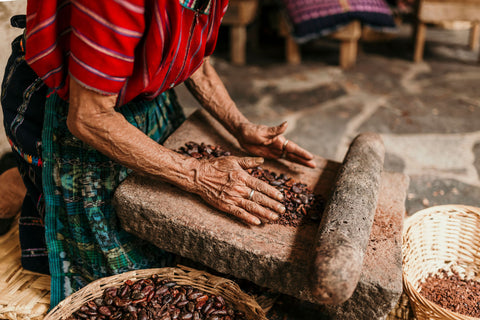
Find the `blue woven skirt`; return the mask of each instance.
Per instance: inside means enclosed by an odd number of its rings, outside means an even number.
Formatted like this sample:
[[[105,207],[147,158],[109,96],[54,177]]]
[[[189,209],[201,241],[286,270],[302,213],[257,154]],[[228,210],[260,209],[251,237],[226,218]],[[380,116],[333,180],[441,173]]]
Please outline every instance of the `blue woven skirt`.
[[[66,125],[68,110],[68,104],[54,94],[46,99],[44,126],[42,135],[43,153],[43,186],[45,202],[45,215],[46,237],[51,278],[51,306],[55,305],[68,295],[96,279],[137,269],[169,266],[173,265],[173,256],[124,231],[120,225],[111,202],[116,188],[128,175],[129,170],[105,156],[72,135]],[[117,110],[133,125],[161,144],[186,118],[178,104],[175,95],[171,91],[162,94],[152,101],[136,101],[128,103]]]

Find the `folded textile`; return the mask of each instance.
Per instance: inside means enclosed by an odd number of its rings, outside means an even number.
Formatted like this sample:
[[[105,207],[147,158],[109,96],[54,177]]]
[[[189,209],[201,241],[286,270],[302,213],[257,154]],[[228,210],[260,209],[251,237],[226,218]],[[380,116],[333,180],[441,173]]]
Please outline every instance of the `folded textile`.
[[[285,6],[286,12],[293,28],[292,34],[296,41],[300,43],[308,41],[320,36],[324,36],[334,32],[354,20],[358,20],[374,29],[385,31],[391,31],[395,30],[395,23],[390,9],[387,3],[383,0],[282,0]]]

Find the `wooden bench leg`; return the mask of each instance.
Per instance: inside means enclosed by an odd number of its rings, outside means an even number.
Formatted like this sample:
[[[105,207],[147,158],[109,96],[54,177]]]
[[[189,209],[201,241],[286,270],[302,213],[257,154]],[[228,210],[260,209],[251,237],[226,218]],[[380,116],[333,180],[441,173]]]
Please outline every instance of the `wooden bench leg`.
[[[477,49],[479,44],[480,30],[480,23],[478,22],[473,22],[472,25],[472,29],[471,27],[470,33],[469,46],[471,50],[473,50]]]
[[[246,48],[247,34],[245,25],[232,25],[230,28],[230,54],[232,63],[238,65],[244,65],[246,62]]]
[[[285,51],[286,59],[289,64],[296,65],[301,63],[301,57],[300,48],[299,46],[293,38],[289,35],[285,37],[286,44]]]
[[[340,65],[342,69],[347,69],[355,65],[358,51],[358,41],[356,40],[346,40],[341,42],[340,47]]]
[[[342,69],[347,69],[352,67],[356,64],[356,60],[358,52],[358,42],[361,36],[362,32],[362,27],[360,21],[353,21],[343,28],[334,33],[330,37],[335,39],[340,40],[340,45],[339,64]]]
[[[415,42],[414,57],[414,62],[421,62],[423,58],[424,46],[425,45],[426,27],[425,23],[419,22],[416,28]]]
[[[301,55],[300,48],[290,33],[289,26],[287,21],[284,15],[279,15],[279,30],[280,34],[285,40],[285,57],[288,64],[296,65],[301,63]]]

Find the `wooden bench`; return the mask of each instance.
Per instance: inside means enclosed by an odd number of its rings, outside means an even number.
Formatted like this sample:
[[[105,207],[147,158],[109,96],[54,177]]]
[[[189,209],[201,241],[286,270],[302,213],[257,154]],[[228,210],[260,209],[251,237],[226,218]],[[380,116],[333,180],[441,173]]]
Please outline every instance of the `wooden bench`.
[[[258,0],[229,0],[229,6],[221,23],[224,25],[230,26],[230,56],[232,64],[244,65],[246,61],[246,49],[247,33],[246,28],[248,24],[252,23],[256,15],[258,6]]]
[[[222,24],[230,27],[230,58],[232,63],[238,65],[244,65],[246,62],[246,50],[247,34],[246,27],[253,22],[256,16],[259,5],[258,0],[230,0],[228,8],[223,19]],[[355,65],[358,48],[358,42],[362,32],[360,21],[354,21],[329,36],[332,38],[340,41],[340,54],[339,58],[340,66],[345,69],[349,68]],[[299,46],[290,34],[287,23],[283,17],[280,20],[280,34],[285,38],[286,44],[285,54],[287,62],[291,64],[299,64],[301,61],[301,56]]]
[[[356,63],[356,59],[358,51],[358,42],[362,34],[362,27],[360,21],[352,21],[352,22],[335,32],[329,35],[330,38],[340,41],[339,63],[342,69],[347,69],[354,66]],[[301,61],[301,55],[299,46],[292,36],[289,30],[288,24],[284,16],[280,21],[280,33],[285,39],[285,54],[287,62],[291,64],[299,64]]]
[[[480,33],[480,0],[420,0],[418,4],[417,13],[417,21],[415,35],[414,61],[418,62],[422,61],[423,57],[427,23],[440,23],[450,21],[470,21],[472,26],[470,33],[469,45],[472,50],[477,49]]]

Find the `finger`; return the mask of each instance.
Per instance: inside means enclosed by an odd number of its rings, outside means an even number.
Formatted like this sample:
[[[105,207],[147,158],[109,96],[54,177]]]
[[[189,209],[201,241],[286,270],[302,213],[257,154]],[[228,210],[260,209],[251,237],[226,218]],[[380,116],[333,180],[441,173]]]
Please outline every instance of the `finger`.
[[[227,205],[224,211],[240,219],[249,224],[254,225],[259,225],[261,224],[261,220],[257,217],[251,214],[244,209],[240,207],[233,205]]]
[[[285,213],[286,208],[283,204],[278,201],[272,199],[272,198],[268,197],[263,194],[259,192],[254,192],[253,195],[250,200],[264,207],[281,214]]]
[[[263,164],[264,160],[263,158],[259,157],[241,157],[243,158],[238,158],[238,164],[244,169],[248,169],[258,167],[258,166]]]
[[[240,206],[245,209],[246,212],[252,213],[259,217],[261,217],[268,220],[276,220],[279,218],[278,214],[252,201],[250,201],[246,199],[241,199],[239,202]]]
[[[286,158],[288,160],[292,162],[298,163],[305,166],[312,168],[315,168],[316,166],[314,160],[307,160],[294,154],[287,153]]]
[[[246,185],[252,189],[261,193],[275,200],[280,202],[284,200],[284,196],[283,193],[278,190],[274,187],[265,182],[251,176],[248,176],[248,178],[246,181]]]
[[[288,156],[288,154],[292,154],[300,158],[302,158],[306,160],[311,160],[313,159],[313,155],[311,153],[297,145],[297,144],[291,141],[289,141],[285,148]]]

